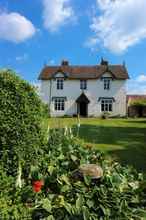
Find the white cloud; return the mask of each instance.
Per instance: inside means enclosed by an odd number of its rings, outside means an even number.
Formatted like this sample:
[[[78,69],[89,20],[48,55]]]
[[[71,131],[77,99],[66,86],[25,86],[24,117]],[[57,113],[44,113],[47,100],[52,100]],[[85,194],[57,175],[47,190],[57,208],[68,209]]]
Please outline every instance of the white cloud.
[[[128,94],[145,94],[146,96],[146,75],[142,74],[140,75],[134,79],[130,80],[129,79],[128,86]]]
[[[6,40],[9,41],[16,43],[19,43],[24,41],[31,37],[35,34],[36,30],[33,24],[26,18],[18,13],[11,12],[11,13],[4,12],[0,12],[0,39]]]
[[[138,76],[137,79],[138,82],[145,83],[146,81],[146,75],[142,74]]]
[[[74,12],[72,7],[70,4],[70,0],[43,0],[44,12],[43,11],[44,27],[47,29],[52,32],[56,32],[57,31],[64,25],[75,19]]]
[[[24,53],[23,55],[17,56],[16,57],[16,61],[21,62],[23,62],[27,60],[28,58],[28,54]]]
[[[111,51],[111,52],[118,53],[124,52],[129,47],[134,45],[139,42],[143,39],[146,38],[146,17],[145,13],[146,9],[146,1],[144,0],[137,0],[139,1],[131,0],[96,0],[97,2],[97,9],[98,15],[94,15],[92,19],[92,23],[90,27],[94,34],[93,39],[95,40],[90,39],[89,41],[90,47],[97,47],[99,43],[98,44],[98,40],[100,40],[100,42],[103,46]],[[99,9],[101,13],[99,16]]]

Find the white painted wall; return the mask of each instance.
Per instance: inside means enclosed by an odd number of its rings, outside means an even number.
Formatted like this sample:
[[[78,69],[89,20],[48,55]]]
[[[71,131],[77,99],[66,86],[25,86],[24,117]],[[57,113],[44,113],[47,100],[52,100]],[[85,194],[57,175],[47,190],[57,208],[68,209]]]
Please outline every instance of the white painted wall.
[[[80,88],[80,80],[70,80],[66,79],[65,81],[64,79],[64,89],[62,90],[57,90],[56,88],[56,84],[57,84],[55,80],[51,80],[41,81],[41,89],[40,93],[42,100],[46,103],[50,104],[51,111],[50,109],[51,116],[57,116],[70,115],[77,114],[77,108],[76,99],[81,95],[82,91]],[[99,101],[97,100],[101,97],[111,97],[115,98],[115,102],[113,104],[113,109],[112,116],[116,115],[125,116],[126,114],[126,80],[115,80],[111,81],[111,83],[110,90],[104,90],[104,84],[102,80],[98,79],[96,80],[87,80],[87,88],[84,92],[90,101],[89,105],[88,106],[88,116],[99,116],[102,114],[101,109],[101,105]],[[65,103],[65,111],[54,111],[54,102],[49,98],[51,97],[67,97],[67,101]],[[104,76],[111,76],[108,74],[104,74]],[[50,84],[51,86],[51,95],[50,92]]]

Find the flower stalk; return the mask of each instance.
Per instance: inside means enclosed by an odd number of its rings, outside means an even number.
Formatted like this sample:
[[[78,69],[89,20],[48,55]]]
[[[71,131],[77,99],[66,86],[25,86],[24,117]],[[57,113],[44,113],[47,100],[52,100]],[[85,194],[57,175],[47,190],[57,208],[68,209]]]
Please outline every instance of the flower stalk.
[[[22,188],[22,178],[21,180],[22,173],[22,169],[21,164],[19,161],[18,169],[18,173],[16,181],[16,188]]]

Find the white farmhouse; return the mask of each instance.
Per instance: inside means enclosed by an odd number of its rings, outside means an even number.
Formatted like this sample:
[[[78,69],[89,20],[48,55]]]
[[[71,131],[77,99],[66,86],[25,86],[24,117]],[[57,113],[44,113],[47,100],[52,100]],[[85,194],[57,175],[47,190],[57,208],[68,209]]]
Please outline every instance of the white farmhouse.
[[[48,104],[50,110],[50,114],[52,117],[68,115],[69,116],[75,116],[78,114],[84,117],[99,116],[105,112],[109,112],[113,116],[126,116],[126,80],[129,78],[128,73],[124,65],[109,65],[108,62],[102,59],[100,65],[88,66],[75,66],[69,65],[69,61],[62,61],[61,66],[45,66],[38,77],[41,82],[41,87],[40,91],[41,97],[44,102]]]

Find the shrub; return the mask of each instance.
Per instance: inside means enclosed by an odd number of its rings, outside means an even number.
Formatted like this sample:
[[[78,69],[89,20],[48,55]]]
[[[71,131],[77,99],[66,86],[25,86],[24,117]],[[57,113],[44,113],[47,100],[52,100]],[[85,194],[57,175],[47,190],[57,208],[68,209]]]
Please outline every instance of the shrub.
[[[82,142],[68,136],[64,136],[64,130],[52,130],[49,135],[48,144],[42,149],[42,154],[38,159],[37,171],[43,176],[44,185],[41,192],[33,193],[33,186],[30,176],[27,180],[23,178],[23,186],[21,190],[14,190],[13,183],[13,177],[9,178],[3,175],[1,187],[3,192],[0,197],[0,214],[2,217],[7,216],[7,220],[11,216],[15,219],[20,219],[24,216],[32,216],[32,219],[73,220],[77,219],[80,220],[129,220],[142,220],[145,214],[144,210],[146,199],[145,200],[146,193],[141,186],[143,181],[143,177],[130,167],[123,167],[118,163],[108,159],[97,150],[94,148],[87,146]],[[87,176],[83,176],[83,178],[79,179],[74,176],[74,171],[77,171],[81,164],[97,164],[101,166],[104,172],[102,179],[94,180]],[[7,183],[7,188],[3,187],[5,182]],[[3,203],[4,199],[11,202]]]
[[[41,204],[39,208],[44,208],[48,213],[51,219],[58,219],[62,220],[66,219],[91,220],[97,219],[104,220],[115,220],[142,219],[140,214],[145,205],[142,201],[142,194],[140,187],[140,183],[143,177],[137,173],[133,168],[120,166],[120,164],[107,158],[94,148],[90,148],[77,140],[63,135],[60,131],[52,132],[49,138],[48,146],[46,149],[46,153],[40,165],[45,181],[43,192],[46,197],[41,200]],[[104,174],[103,178],[95,181],[85,175],[83,179],[76,179],[73,174],[78,169],[81,164],[98,164],[103,168]]]
[[[101,115],[101,119],[108,119],[110,117],[110,113],[108,112],[103,112]]]
[[[146,99],[136,99],[138,100],[131,101],[130,106],[133,106],[142,107],[146,106]]]
[[[25,81],[21,79],[11,70],[1,70],[0,73],[0,157],[1,163],[6,170],[8,174],[15,174],[18,166],[18,161],[30,164],[36,158],[38,149],[43,143],[43,137],[44,139],[42,128],[42,120],[44,116],[45,112],[44,106],[36,93],[34,88]]]

